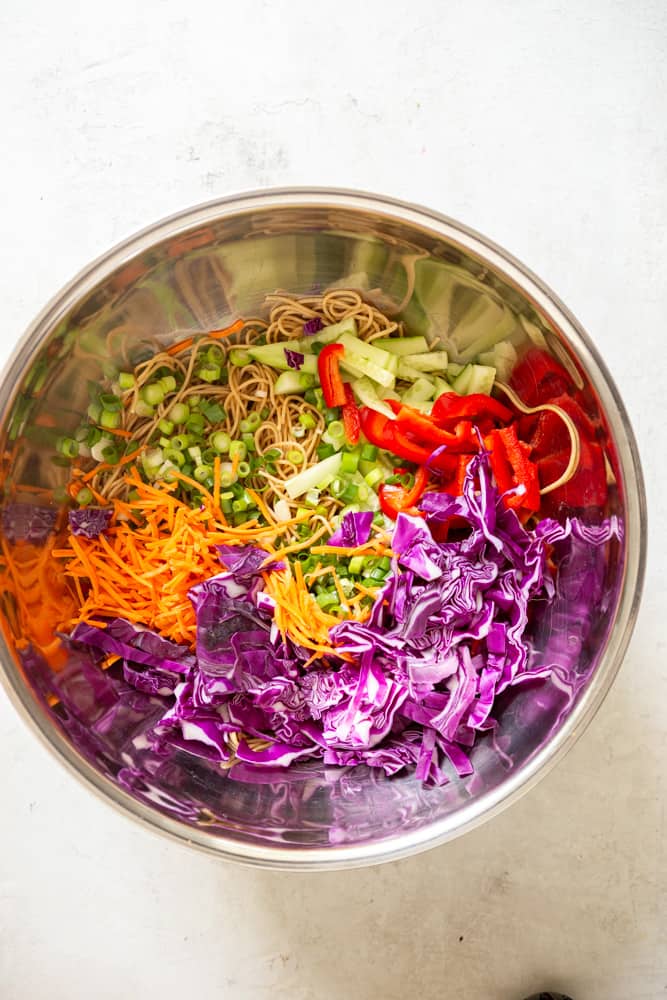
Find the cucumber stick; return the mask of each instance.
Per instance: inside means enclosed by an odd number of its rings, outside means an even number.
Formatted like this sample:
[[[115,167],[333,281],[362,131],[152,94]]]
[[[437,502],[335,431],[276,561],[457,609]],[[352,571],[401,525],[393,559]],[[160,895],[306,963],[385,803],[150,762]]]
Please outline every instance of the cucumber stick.
[[[338,452],[295,475],[285,480],[284,485],[290,498],[294,499],[314,489],[323,489],[327,487],[339,472],[342,460],[342,453]]]
[[[490,366],[470,364],[465,366],[461,373],[456,377],[452,384],[452,388],[460,395],[467,395],[475,393],[479,393],[490,395],[492,391],[496,373],[496,369]]]
[[[366,377],[388,389],[393,389],[395,384],[395,379],[394,375],[385,369],[359,354],[353,353],[346,349],[345,353],[340,362],[340,367],[356,378]]]
[[[398,358],[386,351],[380,349],[371,344],[356,338],[352,337],[347,334],[343,334],[336,339],[344,348],[346,353],[359,355],[376,365],[384,369],[392,374],[396,374],[398,363]]]
[[[410,336],[399,338],[380,338],[373,341],[373,345],[378,348],[386,351],[399,357],[403,357],[407,355],[423,354],[429,351],[429,346],[425,337],[421,336]]]
[[[302,394],[308,389],[314,386],[315,380],[313,375],[302,371],[298,371],[290,369],[282,372],[278,377],[274,385],[274,392],[279,395]]]
[[[433,399],[435,391],[435,383],[429,379],[422,378],[415,381],[402,395],[402,401],[407,405],[414,405],[415,403],[422,402]]]
[[[403,356],[398,365],[404,365],[423,372],[446,372],[448,365],[448,356],[446,352],[442,351],[436,351],[426,354],[416,354]]]
[[[352,383],[352,388],[355,395],[361,404],[379,412],[392,419],[394,415],[389,405],[379,396],[376,388],[372,381],[366,377],[356,379]]]

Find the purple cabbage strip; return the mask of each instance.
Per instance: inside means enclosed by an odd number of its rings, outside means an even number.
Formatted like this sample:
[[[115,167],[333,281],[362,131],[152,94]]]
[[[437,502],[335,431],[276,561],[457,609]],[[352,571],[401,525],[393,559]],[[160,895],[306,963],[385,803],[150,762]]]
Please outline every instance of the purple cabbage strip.
[[[304,362],[304,354],[296,351],[285,348],[284,351],[288,367],[297,371],[301,369]]]
[[[366,544],[370,538],[373,516],[373,511],[349,512],[343,515],[339,526],[329,539],[328,544],[332,546],[343,547],[354,547]]]
[[[303,323],[303,334],[307,336],[314,335],[324,328],[323,320],[317,316]]]
[[[68,514],[69,525],[71,533],[78,536],[83,536],[89,539],[94,539],[110,528],[113,512],[111,508],[103,508],[90,506],[72,510]]]

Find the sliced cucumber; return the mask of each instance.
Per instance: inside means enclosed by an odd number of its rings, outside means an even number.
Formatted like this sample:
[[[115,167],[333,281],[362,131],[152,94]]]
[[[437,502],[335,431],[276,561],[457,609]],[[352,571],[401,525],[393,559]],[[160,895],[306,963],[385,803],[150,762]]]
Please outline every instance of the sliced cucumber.
[[[345,353],[340,362],[340,366],[346,371],[357,378],[367,377],[378,383],[384,387],[389,389],[393,389],[395,384],[395,378],[393,374],[362,355],[350,351],[346,349]]]
[[[401,364],[408,366],[423,372],[446,372],[448,365],[448,354],[444,351],[435,351],[427,354],[421,354],[407,355],[401,358]]]
[[[413,405],[418,402],[422,402],[433,399],[435,390],[435,383],[427,378],[420,378],[411,385],[402,396],[402,401],[407,405]]]
[[[277,379],[274,385],[274,392],[279,395],[284,394],[303,394],[307,389],[312,388],[315,384],[315,379],[313,375],[303,371],[298,371],[290,369],[282,372]]]
[[[295,475],[285,480],[284,485],[290,498],[295,499],[313,489],[323,489],[327,487],[339,472],[342,459],[342,453],[338,452]]]
[[[310,338],[311,342],[324,343],[330,343],[340,339],[341,336],[346,335],[357,338],[358,334],[356,320],[352,317],[341,320],[337,323],[329,325],[324,327]]]
[[[449,380],[453,379],[461,373],[466,366],[461,364],[451,362],[447,368],[447,376]]]
[[[393,412],[387,403],[379,396],[375,386],[371,380],[366,377],[361,377],[352,382],[352,389],[359,401],[364,405],[393,419]]]
[[[289,368],[285,354],[285,350],[291,350],[300,352],[299,341],[295,340],[280,341],[282,342],[263,345],[252,345],[248,347],[248,353],[253,360],[280,370],[285,370]]]
[[[466,366],[463,371],[459,374],[452,384],[455,391],[461,395],[467,395],[475,393],[479,393],[490,395],[492,391],[496,372],[495,368],[489,366],[472,364]]]
[[[343,345],[346,352],[361,356],[379,367],[383,368],[392,374],[396,374],[398,363],[398,358],[391,354],[359,339],[351,337],[347,334],[342,334],[337,338],[337,342]]]
[[[495,345],[492,350],[480,354],[477,360],[479,364],[490,366],[496,368],[496,377],[504,381],[508,380],[515,365],[518,357],[517,352],[513,345],[505,340]]]
[[[425,337],[421,336],[410,336],[408,337],[396,337],[380,338],[373,341],[373,345],[378,348],[389,352],[397,356],[402,357],[414,354],[423,354],[429,351],[429,344]]]
[[[454,391],[450,382],[442,378],[435,376],[434,381],[435,389],[434,394],[434,398],[438,398],[440,395]]]
[[[412,382],[413,382],[424,377],[425,373],[421,370],[416,368],[411,365],[405,363],[404,359],[400,358],[398,363],[397,378]]]

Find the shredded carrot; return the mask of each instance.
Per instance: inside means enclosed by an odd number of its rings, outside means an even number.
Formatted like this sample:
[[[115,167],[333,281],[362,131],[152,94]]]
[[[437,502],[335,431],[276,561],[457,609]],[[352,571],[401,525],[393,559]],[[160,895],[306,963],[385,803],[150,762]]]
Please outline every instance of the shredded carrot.
[[[238,468],[240,461],[240,457],[237,451],[232,458],[231,469],[231,473],[232,479],[237,475]]]
[[[98,428],[105,433],[110,433],[117,436],[127,439],[133,438],[131,432],[121,428],[115,428],[115,429],[103,427]]]
[[[213,497],[216,508],[220,507],[221,470],[221,460],[219,455],[216,455],[214,459],[213,468],[214,476]]]

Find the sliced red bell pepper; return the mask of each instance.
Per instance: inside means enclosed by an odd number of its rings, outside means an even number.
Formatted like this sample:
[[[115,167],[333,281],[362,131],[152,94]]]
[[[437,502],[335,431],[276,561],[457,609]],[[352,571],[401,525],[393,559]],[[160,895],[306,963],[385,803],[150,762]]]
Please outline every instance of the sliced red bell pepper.
[[[436,446],[426,447],[410,439],[401,429],[395,420],[391,420],[384,415],[368,407],[361,407],[360,412],[361,429],[369,442],[405,460],[418,465],[428,465],[432,469],[451,474],[456,468],[456,455],[441,454],[431,459]]]
[[[355,400],[352,388],[349,383],[344,383],[345,398],[345,402],[342,408],[342,413],[345,435],[348,443],[355,445],[359,439],[361,426],[359,408]]]
[[[343,345],[335,343],[324,346],[318,357],[318,371],[325,402],[329,408],[344,406],[346,402],[345,386],[340,371],[339,362],[344,353]]]
[[[492,397],[479,393],[474,393],[467,396],[460,396],[454,392],[442,393],[435,401],[431,411],[431,418],[440,425],[447,425],[464,419],[476,422],[489,419],[505,423],[509,422],[512,418],[512,411],[507,407]]]
[[[572,379],[564,367],[546,351],[540,348],[534,347],[529,349],[518,364],[513,369],[509,383],[524,403],[530,406],[536,405],[556,396],[569,393],[574,389]]]
[[[504,497],[505,506],[516,509],[521,508],[532,511],[538,511],[540,504],[539,484],[537,466],[529,459],[530,447],[518,439],[515,425],[499,429],[493,430],[487,438],[486,443],[490,453],[491,466],[500,494],[523,487],[523,491]]]
[[[475,437],[472,425],[469,421],[463,420],[459,421],[454,432],[442,429],[430,417],[411,407],[391,401],[392,408],[396,414],[396,422],[401,431],[408,435],[421,445],[446,446],[449,451],[458,453],[462,452],[471,453],[478,450],[478,443]]]
[[[416,473],[414,484],[410,489],[396,484],[381,484],[378,491],[379,500],[382,511],[394,521],[400,512],[409,510],[414,507],[423,494],[429,479],[429,472],[424,466],[420,466]]]
[[[564,422],[556,413],[546,410],[534,415],[525,415],[520,418],[518,426],[520,438],[528,443],[532,450],[531,456],[534,460],[565,451],[569,454],[570,444],[570,435]],[[575,398],[568,395],[562,395],[546,401],[560,407],[573,421],[581,437],[591,441],[596,438],[597,428],[584,411]]]

